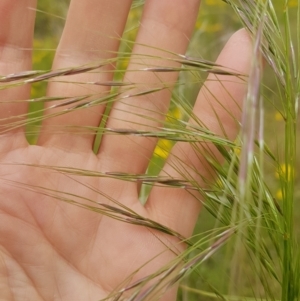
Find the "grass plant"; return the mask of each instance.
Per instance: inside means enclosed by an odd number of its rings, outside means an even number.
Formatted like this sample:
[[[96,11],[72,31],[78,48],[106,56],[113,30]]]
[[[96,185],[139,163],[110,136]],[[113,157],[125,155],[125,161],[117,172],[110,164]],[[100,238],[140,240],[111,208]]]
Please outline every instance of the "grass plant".
[[[178,68],[162,67],[158,64],[147,68],[138,68],[134,71],[156,73],[181,72],[175,87],[169,83],[160,83],[146,88],[122,80],[130,57],[142,8],[144,1],[134,1],[119,53],[113,59],[52,71],[50,66],[38,67],[39,55],[45,58],[46,50],[36,50],[37,70],[12,74],[0,77],[0,89],[10,89],[17,86],[32,84],[32,99],[14,101],[20,103],[26,102],[31,104],[29,113],[0,127],[0,135],[25,125],[27,129],[27,139],[32,143],[36,142],[42,120],[71,112],[105,104],[107,118],[114,103],[132,96],[151,94],[158,91],[172,89],[172,101],[163,125],[154,130],[117,129],[105,127],[105,117],[99,127],[52,127],[51,131],[59,135],[67,132],[97,135],[94,146],[96,152],[104,135],[124,135],[154,138],[159,139],[146,174],[130,174],[114,172],[102,173],[96,170],[56,166],[36,165],[32,167],[58,172],[72,179],[78,185],[86,185],[84,179],[89,177],[110,178],[140,183],[141,187],[141,201],[145,203],[153,184],[187,191],[202,203],[203,209],[192,237],[185,237],[173,230],[140,215],[93,187],[86,186],[86,190],[91,190],[109,199],[110,203],[99,203],[90,198],[60,191],[52,191],[42,187],[8,183],[76,206],[108,216],[122,222],[149,228],[175,237],[187,246],[183,252],[177,252],[174,260],[147,277],[133,283],[128,278],[104,300],[123,300],[125,294],[130,301],[156,300],[166,291],[179,285],[178,300],[248,300],[293,301],[300,300],[300,289],[299,212],[299,162],[297,154],[297,143],[299,135],[298,104],[300,89],[300,2],[296,0],[205,0],[203,5],[187,55],[167,53],[170,60],[180,63]],[[248,92],[244,102],[240,133],[235,141],[214,134],[192,113],[196,92],[208,74],[227,75],[234,80],[247,82]],[[242,25],[249,31],[253,40],[253,60],[249,78],[214,63],[214,56],[226,36],[235,28]],[[42,96],[48,81],[64,81],[65,76],[89,72],[102,72],[102,66],[116,64],[113,82],[82,82],[77,85],[110,87],[110,92],[99,95],[87,95],[67,98]],[[163,176],[159,173],[176,142],[189,143],[200,158],[205,153],[208,168],[213,175],[214,181],[203,176],[200,169],[191,171],[177,156],[171,158],[171,165],[182,178]],[[52,115],[45,112],[44,103],[55,103],[52,108],[61,109]],[[223,15],[230,19],[227,30],[218,24]],[[194,173],[207,184],[204,189],[194,177]],[[197,49],[195,40],[202,39],[203,50]],[[134,59],[138,62],[148,58],[138,54]],[[145,121],[150,112],[145,107]],[[56,18],[56,13],[49,13],[50,18]],[[212,146],[218,150],[218,155],[212,150]],[[154,60],[167,60],[158,56]],[[48,15],[45,10],[37,13]],[[166,250],[174,249],[166,245]],[[223,159],[220,164],[220,154]]]

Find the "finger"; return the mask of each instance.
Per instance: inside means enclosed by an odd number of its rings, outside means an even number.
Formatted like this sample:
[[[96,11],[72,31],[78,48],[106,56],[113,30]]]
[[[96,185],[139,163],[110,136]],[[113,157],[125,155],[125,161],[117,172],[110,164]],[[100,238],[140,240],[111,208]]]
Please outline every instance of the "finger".
[[[142,72],[134,70],[155,67],[175,68],[181,65],[171,60],[177,57],[169,52],[181,54],[185,53],[192,33],[199,9],[200,0],[183,1],[179,0],[150,0],[146,1],[141,23],[133,53],[124,81],[132,83],[137,87],[129,92],[124,92],[123,99],[115,103],[107,124],[107,128],[118,129],[145,130],[149,131],[157,129],[162,123],[168,109],[173,86],[177,79],[178,72]],[[99,154],[110,170],[134,173],[140,173],[145,172],[157,140],[152,138],[112,135],[107,135],[103,139]],[[158,92],[140,96],[134,96],[127,98],[128,93],[133,94],[155,88],[165,88]],[[111,158],[118,158],[117,161]]]
[[[232,140],[237,134],[238,128],[238,122],[241,116],[241,105],[247,89],[246,82],[231,76],[210,75],[198,96],[193,112],[197,119],[211,131],[217,135],[226,137]],[[173,228],[188,237],[192,232],[197,219],[200,208],[199,195],[189,192],[172,188],[164,188],[154,187],[146,205],[147,209],[160,221],[168,219]],[[196,145],[197,149],[189,143],[182,142],[175,145],[165,167],[162,172],[162,174],[172,178],[189,179],[198,182],[200,186],[205,187],[207,184],[207,179],[213,178],[213,170],[210,169],[203,153],[205,146],[201,145]],[[217,64],[230,68],[241,74],[248,75],[250,70],[252,51],[252,42],[249,36],[245,30],[240,30],[232,36],[222,51],[217,60]],[[223,160],[215,148],[210,148],[219,161]],[[192,119],[189,123],[194,123]]]
[[[115,56],[119,46],[119,42],[122,35],[132,0],[124,0],[120,1],[116,0],[72,0],[70,6],[65,27],[62,36],[55,58],[53,66],[53,70],[91,64],[95,65],[104,63],[109,59]],[[63,148],[82,149],[91,149],[94,136],[90,134],[78,136],[67,132],[65,126],[69,125],[76,126],[98,126],[104,107],[102,106],[88,108],[77,110],[54,118],[46,119],[43,125],[41,135],[39,140],[39,144],[63,147]],[[113,72],[107,72],[113,68],[112,64],[89,72],[58,78],[69,83],[50,82],[48,89],[48,96],[76,97],[84,95],[93,95],[84,101],[89,101],[102,96],[109,91],[107,87],[103,87],[95,85],[76,84],[76,82],[82,83],[93,82],[106,82],[112,80]],[[45,114],[54,114],[62,109],[48,109]],[[64,135],[59,135],[55,132],[55,128],[64,128]],[[73,105],[63,107],[65,108],[73,106]]]
[[[0,76],[6,76],[12,74],[30,70],[31,66],[32,42],[33,38],[35,15],[36,0],[24,0],[20,1],[4,0],[0,0]],[[0,83],[1,88],[0,93],[0,133],[6,133],[14,128],[14,123],[25,119],[20,117],[26,113],[27,107],[24,103],[14,103],[12,101],[28,99],[30,95],[30,85],[25,85],[18,87],[12,87],[10,82],[5,83]],[[17,142],[22,144],[26,143],[24,135],[20,135]],[[24,131],[23,127],[14,129],[13,133]],[[11,141],[15,146],[16,140]]]

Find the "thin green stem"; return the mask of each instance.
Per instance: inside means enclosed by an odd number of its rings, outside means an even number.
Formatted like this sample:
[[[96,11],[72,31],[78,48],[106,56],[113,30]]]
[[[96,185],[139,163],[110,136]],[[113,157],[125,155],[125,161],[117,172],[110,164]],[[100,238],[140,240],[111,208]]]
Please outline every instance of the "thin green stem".
[[[284,231],[283,238],[283,263],[282,286],[282,301],[290,301],[295,300],[294,291],[294,278],[292,265],[293,261],[293,231],[294,233],[293,224],[294,202],[294,168],[296,164],[296,131],[295,100],[292,82],[290,61],[291,51],[290,45],[291,39],[289,23],[289,15],[287,6],[284,13],[285,17],[286,43],[286,100],[285,104],[286,108],[285,140],[285,162],[284,185],[283,212]]]

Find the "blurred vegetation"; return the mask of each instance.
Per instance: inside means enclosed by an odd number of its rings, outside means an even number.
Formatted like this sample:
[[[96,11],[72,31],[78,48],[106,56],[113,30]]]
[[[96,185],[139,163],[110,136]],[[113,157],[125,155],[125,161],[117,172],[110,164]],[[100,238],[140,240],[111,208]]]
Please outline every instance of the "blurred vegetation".
[[[55,50],[58,44],[65,20],[67,10],[70,0],[60,0],[59,2],[55,2],[50,0],[44,0],[42,1],[38,1],[38,3],[36,15],[35,32],[33,50],[33,69],[38,70],[44,70],[51,69],[52,62],[55,54]],[[40,82],[32,85],[32,97],[34,98],[45,94],[46,88],[46,82]]]
[[[38,1],[36,14],[35,31],[33,46],[33,70],[50,70],[55,53],[55,50],[58,44],[65,20],[66,14],[70,0],[61,0],[57,2],[49,0]],[[44,80],[36,83],[32,84],[31,93],[31,98],[37,98],[46,95],[47,84]],[[41,115],[43,107],[43,103],[31,103],[29,106],[29,112],[38,112],[31,115],[33,119]],[[26,126],[26,133],[37,132],[37,127],[41,123],[37,122],[38,123],[31,123]],[[36,142],[37,136],[27,136],[28,141],[33,144]]]

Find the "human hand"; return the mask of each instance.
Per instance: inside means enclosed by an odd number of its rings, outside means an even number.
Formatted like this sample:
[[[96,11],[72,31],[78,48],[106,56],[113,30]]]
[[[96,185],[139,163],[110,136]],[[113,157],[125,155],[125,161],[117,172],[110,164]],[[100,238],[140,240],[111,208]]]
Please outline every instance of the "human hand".
[[[71,130],[68,125],[97,127],[105,108],[104,104],[81,109],[54,116],[69,106],[51,108],[53,103],[47,106],[45,118],[37,145],[28,145],[24,133],[24,127],[12,128],[13,122],[23,120],[20,116],[26,113],[26,102],[13,103],[14,100],[26,100],[30,98],[30,85],[21,85],[0,91],[1,104],[0,117],[1,133],[0,158],[0,300],[100,300],[122,284],[124,280],[138,270],[131,278],[131,283],[149,275],[173,259],[175,253],[183,250],[183,245],[178,243],[178,238],[146,227],[118,221],[110,217],[63,202],[72,200],[81,204],[106,209],[99,204],[118,207],[117,202],[129,208],[141,216],[155,221],[187,238],[191,235],[200,209],[200,203],[195,196],[182,189],[154,187],[146,205],[142,207],[138,198],[140,186],[135,182],[122,181],[113,177],[85,176],[68,173],[66,169],[72,168],[105,174],[114,172],[136,174],[144,174],[157,141],[153,138],[104,134],[98,154],[92,152],[94,134]],[[131,0],[72,0],[63,34],[53,64],[53,70],[109,60],[115,56],[131,4]],[[168,57],[172,55],[158,49],[164,49],[174,53],[185,53],[195,23],[200,0],[152,0],[146,2],[136,43],[132,54],[144,55],[143,59],[133,59],[129,65],[128,70],[140,69],[155,65],[167,67],[180,67],[172,60],[159,60],[153,57]],[[36,0],[2,0],[0,4],[0,74],[4,75],[30,70],[32,39],[35,15]],[[233,139],[238,129],[235,120],[239,119],[240,112],[239,107],[247,86],[223,75],[217,76],[210,75],[196,102],[194,113],[213,132]],[[114,104],[106,126],[112,129],[154,130],[161,125],[169,105],[171,89],[163,89],[155,93],[119,99]],[[98,70],[64,77],[64,83],[53,80],[49,82],[47,95],[53,97],[71,97],[90,94],[89,101],[108,94],[108,87],[83,85],[74,82],[108,82],[112,80],[112,65],[106,65]],[[223,50],[217,62],[242,74],[248,74],[252,49],[248,35],[243,29],[233,36]],[[190,145],[180,141],[173,149],[170,158],[178,158],[187,166],[184,173],[188,173],[204,185],[196,169],[206,178],[209,174],[204,158],[196,155]],[[137,85],[131,94],[148,87],[159,87],[163,83],[174,84],[178,75],[175,71],[163,73],[127,71],[124,81]],[[161,174],[173,178],[182,177],[168,161]],[[177,291],[172,290],[163,296],[163,300],[173,300]]]

